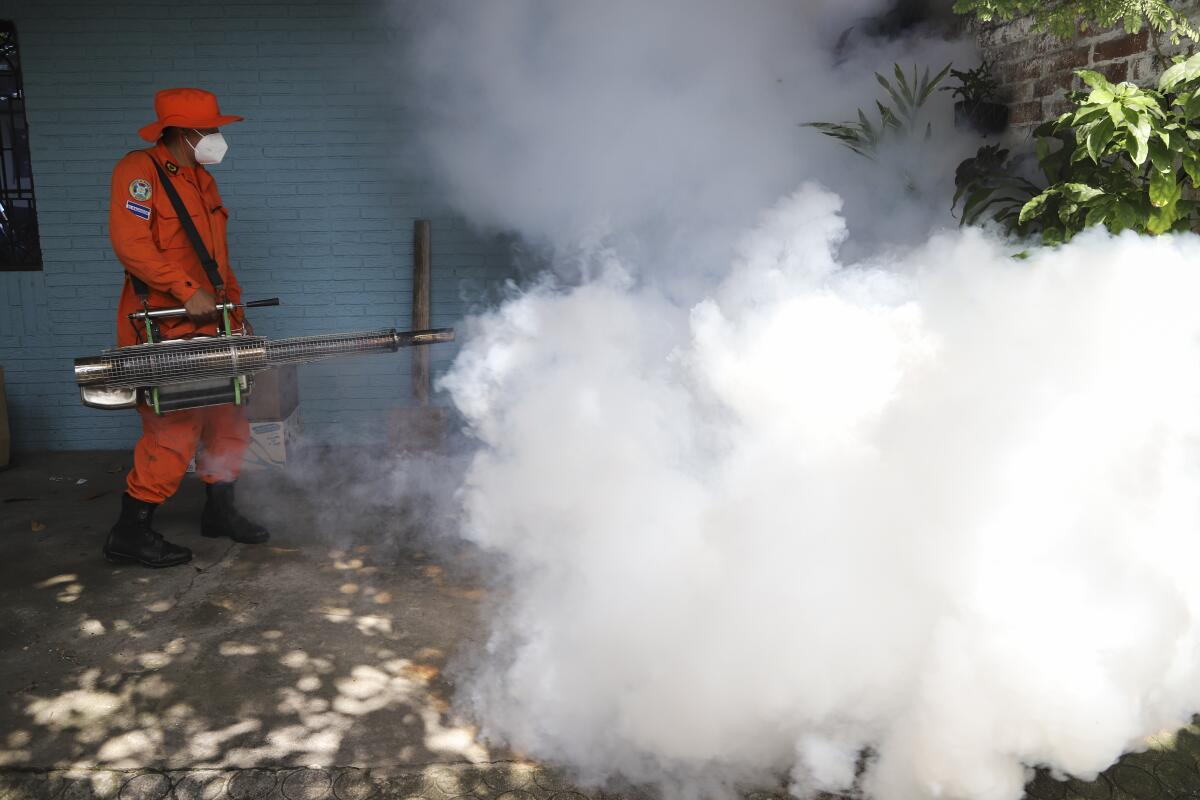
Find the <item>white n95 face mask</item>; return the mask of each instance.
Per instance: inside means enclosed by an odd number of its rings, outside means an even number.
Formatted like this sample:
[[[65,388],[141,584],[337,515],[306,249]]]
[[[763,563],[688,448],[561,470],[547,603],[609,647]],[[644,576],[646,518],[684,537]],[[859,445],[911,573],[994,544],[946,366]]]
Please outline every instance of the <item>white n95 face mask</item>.
[[[200,136],[200,140],[193,146],[195,157],[198,164],[205,165],[219,164],[223,159],[228,149],[228,145],[223,136],[220,132]],[[198,130],[192,130],[199,134]]]

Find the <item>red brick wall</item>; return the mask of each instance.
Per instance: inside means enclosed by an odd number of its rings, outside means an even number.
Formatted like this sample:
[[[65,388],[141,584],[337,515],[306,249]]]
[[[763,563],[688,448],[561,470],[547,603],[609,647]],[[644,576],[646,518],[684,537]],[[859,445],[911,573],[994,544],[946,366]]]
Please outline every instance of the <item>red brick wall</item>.
[[[994,63],[994,72],[1002,85],[1002,98],[1010,104],[1011,113],[1010,140],[1027,139],[1037,125],[1062,113],[1067,108],[1066,91],[1082,88],[1082,84],[1074,74],[1075,70],[1087,68],[1100,72],[1113,81],[1131,81],[1140,85],[1152,85],[1163,69],[1170,65],[1170,57],[1184,48],[1172,46],[1166,37],[1150,35],[1146,30],[1132,36],[1117,28],[1079,37],[1071,41],[1062,41],[1048,34],[1033,32],[1030,19],[1020,19],[1006,24],[981,26],[977,32],[984,59]]]

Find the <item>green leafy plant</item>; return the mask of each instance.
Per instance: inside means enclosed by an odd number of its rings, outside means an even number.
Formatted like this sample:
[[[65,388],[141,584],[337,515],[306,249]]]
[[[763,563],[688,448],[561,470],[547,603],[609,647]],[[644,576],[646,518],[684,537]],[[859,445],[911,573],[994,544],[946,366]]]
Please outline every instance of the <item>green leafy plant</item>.
[[[1010,160],[1010,152],[997,145],[987,145],[980,148],[976,156],[961,163],[956,172],[956,192],[951,205],[955,208],[964,203],[960,220],[962,225],[977,225],[988,219],[993,219],[1009,230],[1018,230],[1021,211],[1031,198],[1041,193],[1041,188],[1028,179],[1016,175]]]
[[[951,92],[953,96],[963,102],[972,103],[994,102],[998,99],[999,83],[992,73],[992,64],[985,60],[980,66],[974,69],[963,71],[951,69],[949,75],[959,81],[959,85],[943,87],[939,90]]]
[[[879,118],[874,124],[862,109],[858,109],[858,120],[840,123],[818,122],[804,124],[837,140],[855,153],[874,160],[880,146],[889,138],[900,139],[911,137],[920,126],[920,112],[929,98],[950,71],[951,64],[932,77],[927,67],[921,74],[914,64],[911,79],[897,63],[894,67],[894,82],[876,72],[875,78],[887,93],[890,104],[875,100]],[[928,139],[932,133],[932,124],[927,122],[924,127],[924,135]]]
[[[1197,223],[1198,204],[1185,196],[1186,183],[1200,189],[1200,54],[1179,61],[1161,76],[1157,90],[1142,89],[1130,83],[1113,84],[1096,72],[1084,70],[1078,73],[1091,91],[1072,94],[1076,108],[1037,128],[1037,158],[1047,185],[1040,191],[1030,182],[1013,176],[1004,160],[984,151],[960,166],[954,205],[964,201],[962,224],[976,224],[997,208],[993,217],[1017,234],[1040,233],[1046,244],[1065,242],[1089,226],[1102,225],[1114,233],[1129,229],[1150,234],[1190,229]],[[1014,221],[1012,203],[1028,195]]]
[[[1200,41],[1200,34],[1187,18],[1174,9],[1168,0],[1063,0],[1059,2],[1047,2],[1043,0],[956,0],[954,9],[957,13],[973,15],[981,21],[1006,21],[1018,16],[1032,16],[1038,29],[1046,30],[1063,39],[1071,38],[1081,31],[1109,28],[1121,22],[1127,32],[1135,33],[1147,27],[1154,31],[1167,33],[1176,44],[1182,38]]]

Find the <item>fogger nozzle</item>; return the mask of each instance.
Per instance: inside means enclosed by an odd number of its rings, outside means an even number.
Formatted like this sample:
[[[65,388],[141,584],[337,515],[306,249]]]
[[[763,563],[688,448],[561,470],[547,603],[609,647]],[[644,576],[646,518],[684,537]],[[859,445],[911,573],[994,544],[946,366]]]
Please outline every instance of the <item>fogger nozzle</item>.
[[[101,355],[75,359],[75,374],[78,385],[114,388],[135,388],[183,383],[208,378],[234,377],[288,364],[307,363],[335,357],[398,350],[402,348],[454,341],[455,334],[452,328],[412,331],[386,330],[299,337],[271,341],[263,337],[242,335],[167,341],[106,350]]]

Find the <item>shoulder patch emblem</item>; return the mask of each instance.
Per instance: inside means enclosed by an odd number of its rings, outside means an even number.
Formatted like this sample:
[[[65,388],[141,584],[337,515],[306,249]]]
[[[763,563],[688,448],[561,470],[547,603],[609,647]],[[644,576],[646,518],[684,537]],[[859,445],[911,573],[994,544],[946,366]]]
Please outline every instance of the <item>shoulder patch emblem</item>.
[[[132,181],[129,186],[129,193],[135,200],[142,201],[148,200],[152,195],[152,185],[145,179],[139,178]]]
[[[147,221],[150,219],[152,209],[148,206],[140,204],[131,200],[126,202],[125,208],[132,214],[140,219]]]

